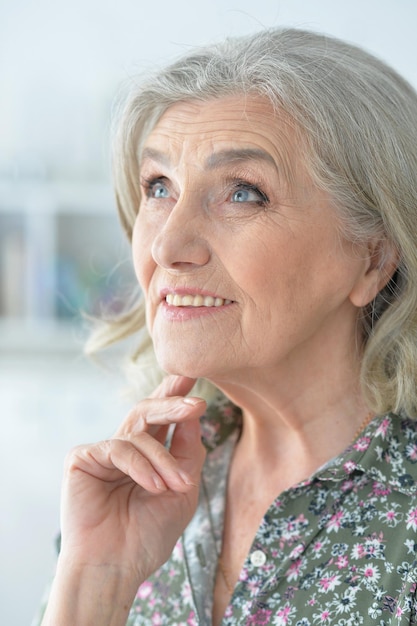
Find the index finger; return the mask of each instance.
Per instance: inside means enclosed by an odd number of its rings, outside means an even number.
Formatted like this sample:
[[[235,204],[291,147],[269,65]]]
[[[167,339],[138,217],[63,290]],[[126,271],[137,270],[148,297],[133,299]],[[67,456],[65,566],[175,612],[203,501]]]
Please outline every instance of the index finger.
[[[168,375],[156,389],[150,394],[149,398],[159,398],[175,396],[186,396],[190,392],[196,381],[196,379],[183,376],[173,375]]]
[[[166,435],[166,427],[185,417],[195,417],[201,415],[204,409],[205,403],[201,398],[183,398],[193,387],[195,380],[191,378],[171,375],[166,377],[162,382],[148,398],[141,401],[129,411],[128,415],[116,431],[114,437],[125,437],[145,430],[160,441],[165,441]]]

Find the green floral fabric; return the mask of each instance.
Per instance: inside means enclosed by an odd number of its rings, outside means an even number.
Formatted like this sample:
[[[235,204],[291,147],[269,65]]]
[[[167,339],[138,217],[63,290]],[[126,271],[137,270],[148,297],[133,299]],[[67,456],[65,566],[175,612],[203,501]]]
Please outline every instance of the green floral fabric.
[[[318,625],[347,626],[403,626],[417,623],[417,422],[391,413],[374,419],[346,451],[303,482],[279,494],[266,512],[257,532],[222,622],[222,626],[314,626]],[[201,493],[196,514],[176,546],[168,562],[138,589],[126,626],[211,626],[213,588],[221,544],[228,467],[239,432],[240,411],[220,396],[209,408],[202,420],[203,438],[209,451],[203,472]]]
[[[416,551],[417,547],[417,422],[389,414],[375,419],[347,450],[308,479],[278,495],[263,518],[225,614],[222,626],[273,625],[277,626],[354,625],[397,626],[417,623],[416,587],[417,583]],[[177,545],[169,561],[140,587],[126,626],[211,626],[212,597],[218,556],[220,552],[228,466],[239,431],[239,411],[222,399],[212,405],[202,421],[205,441],[209,451],[204,470],[199,506],[194,518]]]

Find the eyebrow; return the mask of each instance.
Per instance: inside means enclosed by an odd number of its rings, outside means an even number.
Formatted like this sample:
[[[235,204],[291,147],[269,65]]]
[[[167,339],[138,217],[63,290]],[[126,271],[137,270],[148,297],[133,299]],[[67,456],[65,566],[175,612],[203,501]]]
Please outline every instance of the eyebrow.
[[[206,163],[208,169],[215,169],[229,163],[236,163],[248,161],[258,161],[260,160],[272,164],[276,169],[276,164],[272,156],[267,152],[260,149],[242,148],[240,149],[234,149],[222,150],[211,155],[207,158]]]
[[[224,150],[211,154],[206,160],[206,167],[209,169],[216,169],[230,163],[238,163],[248,161],[262,161],[271,164],[276,168],[276,163],[271,155],[267,152],[260,149],[244,148],[238,149],[230,149]],[[149,147],[145,147],[141,155],[141,161],[148,159],[156,161],[168,167],[171,163],[169,157],[164,153],[156,149]]]
[[[162,152],[153,148],[145,147],[142,152],[140,156],[140,160],[141,162],[146,159],[148,159],[159,162],[164,165],[170,165],[170,160],[168,156]]]

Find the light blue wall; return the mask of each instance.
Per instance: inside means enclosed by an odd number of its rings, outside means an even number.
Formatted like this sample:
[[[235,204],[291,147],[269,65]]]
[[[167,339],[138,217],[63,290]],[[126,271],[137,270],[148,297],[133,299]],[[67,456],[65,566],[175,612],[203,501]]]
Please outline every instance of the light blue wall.
[[[14,168],[24,172],[36,170],[68,177],[107,176],[107,157],[103,130],[107,127],[110,104],[117,84],[133,72],[165,61],[190,46],[232,35],[252,32],[260,27],[284,24],[323,31],[361,44],[391,63],[417,86],[417,3],[413,0],[160,0],[35,0],[3,0],[0,4],[0,173]]]

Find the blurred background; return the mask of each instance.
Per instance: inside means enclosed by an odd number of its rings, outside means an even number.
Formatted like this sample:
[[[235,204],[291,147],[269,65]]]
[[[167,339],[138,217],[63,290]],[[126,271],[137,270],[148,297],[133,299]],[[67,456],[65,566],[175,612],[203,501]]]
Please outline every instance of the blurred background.
[[[127,295],[134,288],[128,248],[117,222],[111,188],[108,141],[112,104],[121,84],[131,76],[160,65],[193,46],[228,36],[253,32],[264,26],[287,25],[318,30],[358,43],[389,62],[417,87],[417,3],[413,0],[163,0],[152,2],[138,0],[0,0],[0,474],[2,490],[0,501],[0,622],[6,626],[29,625],[55,565],[54,541],[59,529],[59,492],[64,454],[75,444],[108,437],[125,414],[128,403],[123,393],[126,386],[118,368],[119,350],[111,352],[103,368],[83,357],[82,347],[86,331],[80,311],[99,312],[101,306],[115,302],[115,294]]]

